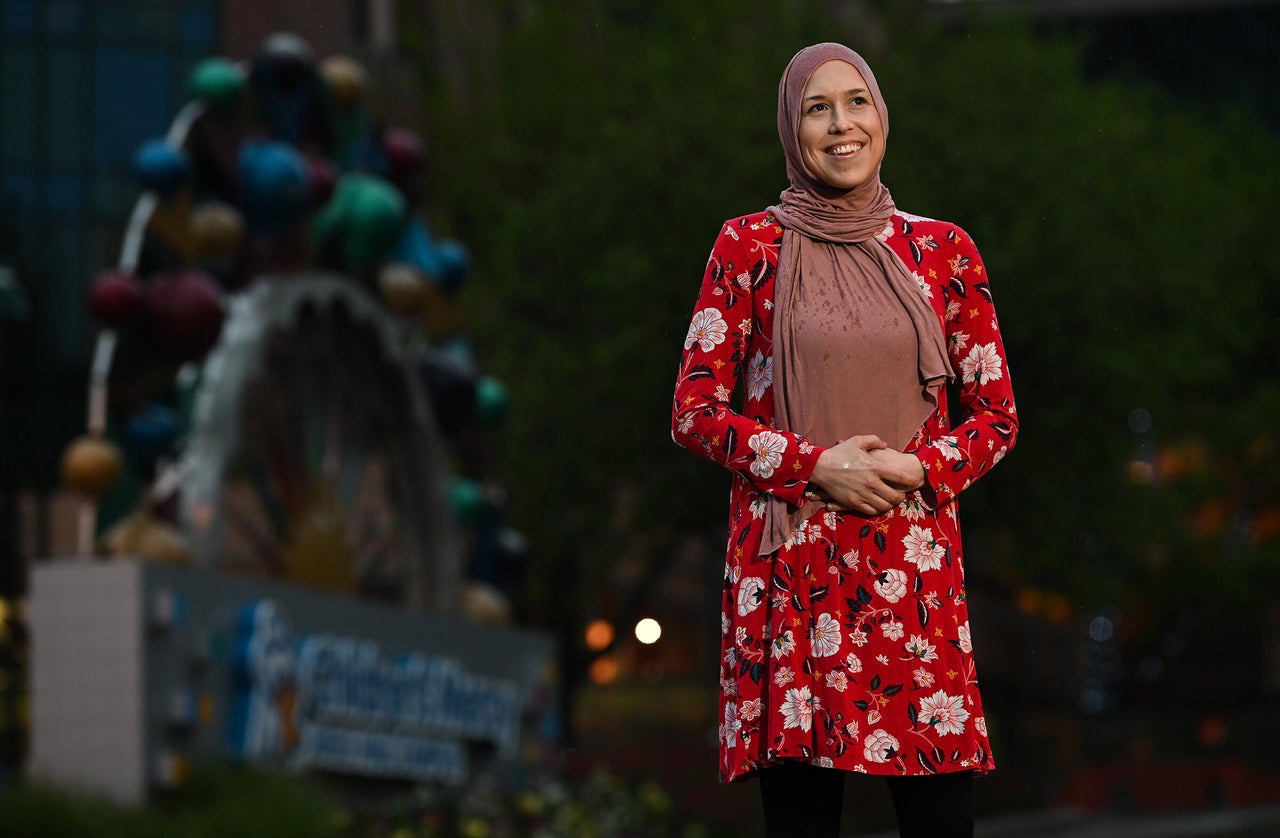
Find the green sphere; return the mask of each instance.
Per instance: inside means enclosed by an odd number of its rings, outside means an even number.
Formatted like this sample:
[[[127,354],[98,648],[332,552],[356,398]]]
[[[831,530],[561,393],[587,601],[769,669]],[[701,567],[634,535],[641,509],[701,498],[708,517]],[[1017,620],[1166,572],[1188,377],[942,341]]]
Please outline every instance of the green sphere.
[[[203,101],[216,110],[228,110],[234,107],[242,98],[246,85],[244,72],[233,62],[224,58],[216,57],[203,60],[194,67],[190,75],[188,87],[192,97]]]
[[[484,376],[477,382],[476,391],[476,405],[478,418],[483,425],[491,427],[499,423],[505,416],[508,403],[508,391],[504,384],[496,378],[489,376]]]

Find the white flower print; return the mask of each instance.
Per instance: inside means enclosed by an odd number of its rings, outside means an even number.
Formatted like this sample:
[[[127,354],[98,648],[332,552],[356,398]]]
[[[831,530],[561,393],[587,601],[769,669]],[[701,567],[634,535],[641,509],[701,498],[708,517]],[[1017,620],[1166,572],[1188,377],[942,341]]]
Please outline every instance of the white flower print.
[[[748,397],[757,400],[761,399],[768,388],[772,385],[773,377],[773,360],[772,356],[765,357],[762,351],[758,350],[746,368],[746,385]]]
[[[935,675],[929,670],[923,667],[920,667],[913,671],[913,680],[917,687],[923,688],[927,688],[933,685]]]
[[[949,321],[954,321],[958,319],[961,309],[959,302],[953,301],[946,306],[946,319]]]
[[[858,721],[855,720],[848,723],[845,729],[846,735],[851,739],[855,739],[858,737],[859,729]]]
[[[736,747],[738,734],[742,726],[742,722],[738,718],[737,706],[732,702],[727,702],[724,711],[724,720],[720,728],[720,736],[724,741],[726,748]]]
[[[762,431],[751,436],[748,440],[748,447],[755,451],[757,456],[750,466],[752,472],[762,478],[770,478],[782,462],[782,454],[787,446],[786,438],[780,434],[770,431]]]
[[[947,337],[949,342],[956,350],[962,350],[966,348],[970,339],[970,335],[962,331],[955,331]]]
[[[841,643],[841,627],[838,621],[829,613],[822,613],[810,630],[810,643],[813,657],[828,657],[834,655],[839,651]]]
[[[842,671],[836,671],[827,673],[825,677],[827,686],[840,692],[846,691],[848,684],[848,676]]]
[[[932,289],[927,279],[919,274],[912,272],[912,275],[916,281],[923,295],[928,299],[932,299]]]
[[[828,511],[824,513],[822,520],[825,527],[830,530],[835,530],[840,519],[840,515],[833,511]]]
[[[901,639],[904,635],[903,623],[895,620],[890,620],[882,625],[882,634],[889,640],[895,641]]]
[[[856,673],[861,672],[863,667],[861,660],[852,652],[847,655],[845,662],[845,666],[849,672]]]
[[[691,415],[687,415],[682,417],[678,425],[678,432],[681,434],[688,434],[691,429],[694,422],[694,417]]]
[[[738,713],[739,718],[745,721],[750,721],[754,720],[760,716],[762,699],[754,699],[744,700],[741,704]]]
[[[724,341],[728,326],[720,311],[712,306],[694,314],[684,344],[686,350],[690,349],[696,342],[703,352],[710,352],[717,345]]]
[[[795,643],[793,632],[789,629],[779,633],[772,641],[772,657],[780,659],[789,655],[795,650]]]
[[[958,439],[954,436],[941,436],[930,445],[937,448],[942,455],[948,460],[958,460],[962,458],[962,453],[959,448]]]
[[[926,639],[921,635],[912,635],[905,647],[908,655],[923,662],[930,662],[938,658],[936,647],[928,643]]]
[[[864,741],[864,756],[868,761],[876,763],[886,763],[895,755],[900,746],[898,740],[890,734],[882,730],[873,730]]]
[[[859,564],[860,555],[858,550],[854,549],[847,552],[841,557],[841,560],[846,567],[852,570],[856,570],[858,568]]]
[[[975,719],[974,724],[976,730],[980,735],[984,737],[988,736],[987,725],[984,717],[979,717]]]
[[[767,498],[763,495],[756,495],[750,502],[749,506],[753,519],[761,519],[763,516],[768,504]]]
[[[867,716],[868,725],[874,725],[880,722],[882,718],[882,716],[878,709],[871,709]]]
[[[883,666],[887,666],[889,662],[888,656],[884,654],[880,654],[874,659]]]
[[[848,634],[851,641],[855,646],[860,647],[865,645],[870,641],[866,633],[862,631],[855,631]]]
[[[834,767],[834,761],[828,757],[818,756],[820,757],[815,757],[810,760],[810,764],[819,767],[826,768],[830,768]]]
[[[751,613],[759,607],[764,595],[765,581],[759,577],[747,577],[740,582],[737,598],[737,611],[739,616],[745,616]]]
[[[945,548],[934,539],[931,529],[912,525],[909,534],[902,539],[905,550],[904,559],[916,565],[921,572],[940,569]]]
[[[721,686],[723,694],[730,697],[738,695],[737,686],[737,682],[732,678],[721,678]]]
[[[731,391],[723,385],[719,383],[714,392],[714,396],[716,400],[723,402],[728,402],[732,395]]]
[[[774,679],[775,685],[780,686],[786,685],[794,680],[794,671],[789,667],[780,667],[775,674]]]
[[[897,603],[908,593],[908,577],[905,571],[898,568],[890,568],[882,573],[874,585],[876,592],[890,604]]]
[[[971,654],[973,650],[970,633],[970,628],[968,622],[958,627],[958,632],[960,648],[965,654]]]
[[[722,634],[727,634],[731,624],[728,616],[724,611],[721,615],[722,630]]]
[[[983,383],[989,381],[1000,380],[1003,376],[1003,362],[996,348],[995,342],[973,346],[969,353],[961,362],[962,380],[967,383],[972,382]]]
[[[924,506],[918,494],[913,493],[907,496],[899,507],[904,517],[911,521],[921,520],[925,514]]]
[[[820,698],[812,696],[808,687],[788,688],[784,701],[779,709],[784,719],[783,729],[798,728],[806,733],[811,730],[814,710],[821,705]]]
[[[802,454],[808,454],[815,450],[815,447],[810,443],[806,441],[802,441],[798,443],[798,451]]]
[[[932,695],[921,700],[919,717],[931,725],[940,735],[961,734],[964,730],[964,722],[968,719],[970,714],[963,706],[962,696],[950,696],[940,689]]]

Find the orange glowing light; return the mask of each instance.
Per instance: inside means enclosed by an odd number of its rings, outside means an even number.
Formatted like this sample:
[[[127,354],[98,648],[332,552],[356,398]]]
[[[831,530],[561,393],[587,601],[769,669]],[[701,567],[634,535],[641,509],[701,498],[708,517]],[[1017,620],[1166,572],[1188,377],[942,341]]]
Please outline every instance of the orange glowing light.
[[[591,622],[587,627],[585,633],[585,640],[587,647],[593,651],[600,651],[608,647],[614,639],[614,630],[611,624],[603,619],[598,619]]]
[[[610,656],[602,656],[593,662],[589,669],[589,676],[592,682],[598,685],[606,685],[614,681],[618,676],[620,667],[616,659]]]

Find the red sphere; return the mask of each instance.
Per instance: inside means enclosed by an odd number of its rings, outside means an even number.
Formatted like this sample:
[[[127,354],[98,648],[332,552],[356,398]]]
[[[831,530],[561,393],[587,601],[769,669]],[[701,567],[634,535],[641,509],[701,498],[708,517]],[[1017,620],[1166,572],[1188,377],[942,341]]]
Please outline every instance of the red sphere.
[[[136,276],[125,272],[110,271],[100,274],[95,280],[88,295],[88,305],[91,313],[104,327],[114,329],[126,328],[140,322],[146,315],[145,297],[142,285]]]
[[[156,333],[170,350],[182,361],[194,360],[203,356],[217,343],[224,317],[224,305],[222,291],[213,279],[200,271],[183,270],[172,273],[159,275],[152,279],[148,287],[147,300],[150,316]]]
[[[317,157],[310,157],[307,161],[312,206],[322,206],[328,203],[334,192],[339,175],[337,168],[327,160]]]
[[[385,131],[382,138],[383,149],[393,172],[397,174],[406,174],[417,170],[425,160],[426,152],[425,145],[421,137],[414,131],[402,128],[392,128]]]

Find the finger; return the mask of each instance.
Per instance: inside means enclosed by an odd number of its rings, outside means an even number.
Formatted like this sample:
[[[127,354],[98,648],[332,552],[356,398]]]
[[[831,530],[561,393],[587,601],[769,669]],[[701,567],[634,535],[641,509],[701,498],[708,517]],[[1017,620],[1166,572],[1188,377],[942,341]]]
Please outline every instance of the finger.
[[[850,440],[855,445],[865,451],[870,451],[883,449],[888,447],[886,442],[876,435],[860,435],[851,438]]]

